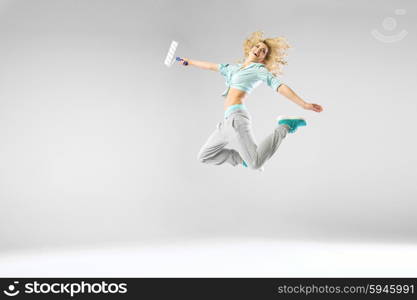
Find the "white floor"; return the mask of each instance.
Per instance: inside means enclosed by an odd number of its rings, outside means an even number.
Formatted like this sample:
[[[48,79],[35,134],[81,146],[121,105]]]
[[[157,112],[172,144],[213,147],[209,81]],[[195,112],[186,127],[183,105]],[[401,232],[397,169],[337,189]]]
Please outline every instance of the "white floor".
[[[306,242],[290,242],[263,240],[250,240],[208,239],[183,241],[172,243],[143,246],[114,246],[103,249],[94,249],[33,253],[0,254],[0,277],[166,277],[407,277],[417,277],[417,246],[402,244],[353,244]]]

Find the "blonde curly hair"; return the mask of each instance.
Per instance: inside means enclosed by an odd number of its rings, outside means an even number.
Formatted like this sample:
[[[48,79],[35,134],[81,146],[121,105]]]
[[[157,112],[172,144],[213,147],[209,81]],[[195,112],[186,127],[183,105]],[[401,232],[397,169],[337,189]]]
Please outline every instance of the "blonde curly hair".
[[[277,75],[282,74],[282,68],[287,62],[285,59],[287,55],[287,50],[291,47],[287,41],[285,37],[268,38],[264,38],[263,35],[264,35],[263,31],[256,31],[251,34],[243,43],[244,58],[238,61],[238,63],[243,63],[249,54],[250,51],[257,43],[262,42],[268,47],[268,52],[265,58],[264,63],[266,67],[272,74]]]

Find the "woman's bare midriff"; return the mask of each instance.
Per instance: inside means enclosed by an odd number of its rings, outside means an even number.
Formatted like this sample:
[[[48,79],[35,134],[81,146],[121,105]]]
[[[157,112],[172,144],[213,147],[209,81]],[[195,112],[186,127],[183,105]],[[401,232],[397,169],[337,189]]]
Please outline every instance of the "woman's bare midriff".
[[[230,88],[224,104],[224,108],[225,110],[230,106],[238,104],[243,104],[247,94],[245,91],[239,90],[234,88]]]

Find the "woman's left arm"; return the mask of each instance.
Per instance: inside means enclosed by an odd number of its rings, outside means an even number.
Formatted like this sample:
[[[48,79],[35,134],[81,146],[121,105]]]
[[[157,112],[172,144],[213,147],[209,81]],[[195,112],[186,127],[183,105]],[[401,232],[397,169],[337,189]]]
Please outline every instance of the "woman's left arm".
[[[323,109],[320,105],[306,102],[295,93],[291,88],[284,84],[282,84],[277,88],[277,92],[283,95],[290,100],[296,104],[307,110],[312,110],[316,112],[321,112]]]

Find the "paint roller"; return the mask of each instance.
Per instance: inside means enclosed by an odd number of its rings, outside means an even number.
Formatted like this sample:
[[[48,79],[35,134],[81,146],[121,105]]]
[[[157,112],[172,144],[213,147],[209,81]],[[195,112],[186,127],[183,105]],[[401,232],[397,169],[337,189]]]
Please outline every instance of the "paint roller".
[[[175,61],[184,61],[184,65],[188,65],[188,62],[183,59],[179,57],[176,57],[174,60],[175,53],[178,46],[178,42],[174,41],[172,41],[167,54],[166,58],[164,62],[167,67],[169,67],[173,65]]]

